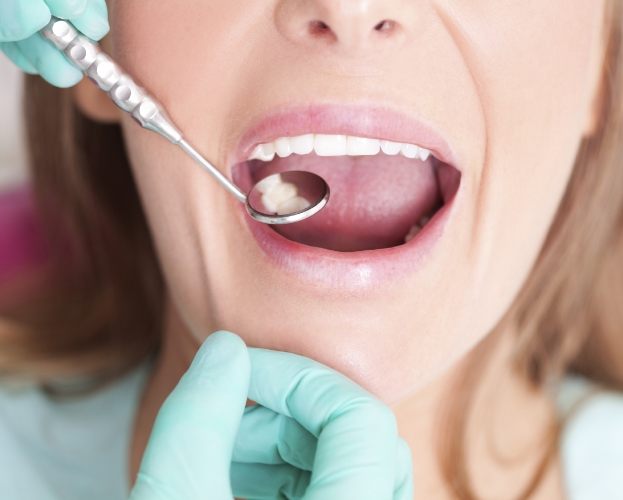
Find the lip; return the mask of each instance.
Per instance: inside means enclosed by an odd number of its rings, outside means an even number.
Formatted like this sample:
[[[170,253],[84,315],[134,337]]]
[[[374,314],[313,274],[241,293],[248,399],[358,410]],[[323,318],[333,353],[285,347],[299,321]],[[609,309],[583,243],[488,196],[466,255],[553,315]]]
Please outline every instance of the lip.
[[[308,133],[337,134],[374,138],[413,144],[426,148],[439,160],[452,166],[462,173],[462,164],[455,150],[436,126],[422,117],[398,111],[386,106],[368,105],[321,104],[292,106],[275,111],[256,119],[242,136],[227,162],[228,173],[231,179],[233,166],[247,160],[256,146],[286,136],[291,137]]]
[[[389,248],[348,252],[340,252],[302,244],[288,239],[267,226],[249,217],[243,204],[237,203],[236,213],[243,227],[259,247],[264,261],[292,278],[292,283],[305,288],[309,294],[313,290],[323,295],[347,296],[363,296],[372,294],[411,275],[424,266],[439,243],[462,198],[464,179],[460,161],[455,151],[435,127],[425,120],[383,107],[326,104],[292,107],[271,113],[258,120],[243,134],[227,163],[230,177],[234,166],[247,160],[253,149],[259,144],[272,141],[279,137],[315,133],[355,135],[415,144],[430,150],[438,160],[450,165],[461,173],[461,181],[455,193],[433,216],[417,235],[407,243]]]
[[[454,196],[442,206],[416,236],[406,243],[398,246],[380,249],[349,252],[340,252],[307,245],[290,240],[273,230],[267,225],[256,221],[249,217],[243,204],[237,203],[237,213],[242,225],[256,242],[264,255],[264,259],[292,277],[299,286],[305,287],[307,291],[316,290],[323,294],[333,292],[336,296],[349,295],[364,295],[378,291],[390,283],[395,284],[424,266],[441,239],[461,199],[462,182]]]

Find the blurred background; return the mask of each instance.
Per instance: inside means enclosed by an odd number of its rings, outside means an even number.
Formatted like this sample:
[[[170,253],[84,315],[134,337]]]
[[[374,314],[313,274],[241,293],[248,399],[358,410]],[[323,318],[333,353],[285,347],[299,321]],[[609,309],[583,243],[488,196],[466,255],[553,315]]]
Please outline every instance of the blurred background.
[[[29,187],[29,176],[27,171],[21,103],[22,73],[0,52],[0,311],[10,307],[38,289],[41,277],[38,273],[38,266],[45,263],[47,251]]]
[[[27,181],[26,162],[24,150],[21,109],[21,83],[22,75],[1,52],[0,55],[0,188],[1,192]]]

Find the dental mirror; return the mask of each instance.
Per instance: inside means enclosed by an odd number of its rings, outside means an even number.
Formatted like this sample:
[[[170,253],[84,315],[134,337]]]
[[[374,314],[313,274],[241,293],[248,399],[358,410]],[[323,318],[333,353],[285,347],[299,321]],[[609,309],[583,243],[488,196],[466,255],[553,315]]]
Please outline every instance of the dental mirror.
[[[302,171],[289,171],[270,175],[257,182],[247,195],[246,207],[249,214],[256,220],[269,224],[286,224],[300,221],[312,216],[322,209],[328,201],[330,192],[329,188],[325,181],[319,176],[310,172]]]
[[[268,224],[287,224],[301,221],[314,215],[327,205],[330,194],[330,190],[326,182],[319,176],[311,172],[303,171],[289,171],[270,175],[255,183],[247,195],[243,192],[217,169],[191,147],[183,138],[179,143],[180,147],[214,176],[218,182],[244,204],[249,215],[257,221]]]
[[[157,133],[179,147],[208,171],[217,181],[246,206],[247,211],[251,217],[260,222],[268,224],[288,224],[303,220],[316,214],[327,204],[329,197],[329,187],[321,177],[310,172],[297,171],[274,174],[259,181],[250,191],[248,195],[243,192],[191,146],[184,138],[182,133],[167,115],[162,105],[143,88],[138,85],[126,72],[107,55],[101,51],[98,45],[80,33],[67,21],[52,17],[51,21],[40,32],[42,36],[63,52],[69,61],[101,88],[120,109],[131,115],[142,127]]]

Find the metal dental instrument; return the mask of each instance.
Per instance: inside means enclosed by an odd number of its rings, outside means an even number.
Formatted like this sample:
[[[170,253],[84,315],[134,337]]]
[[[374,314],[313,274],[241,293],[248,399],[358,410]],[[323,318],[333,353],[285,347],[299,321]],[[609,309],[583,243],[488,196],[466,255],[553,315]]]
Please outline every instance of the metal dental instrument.
[[[224,187],[240,201],[245,204],[248,213],[254,219],[267,224],[286,224],[301,221],[318,213],[328,202],[330,191],[325,181],[319,176],[310,172],[294,171],[271,175],[255,184],[248,194],[243,192],[191,146],[184,138],[182,133],[167,115],[163,106],[143,88],[138,85],[126,72],[107,55],[101,51],[98,45],[78,32],[69,22],[53,17],[48,25],[41,30],[42,36],[51,42],[66,55],[71,62],[108,94],[116,105],[129,114],[143,127],[159,134],[178,146],[203,167]],[[264,197],[266,193],[262,187],[282,183],[292,184],[289,188],[294,187],[295,203],[286,204],[286,209],[271,207],[267,208]]]

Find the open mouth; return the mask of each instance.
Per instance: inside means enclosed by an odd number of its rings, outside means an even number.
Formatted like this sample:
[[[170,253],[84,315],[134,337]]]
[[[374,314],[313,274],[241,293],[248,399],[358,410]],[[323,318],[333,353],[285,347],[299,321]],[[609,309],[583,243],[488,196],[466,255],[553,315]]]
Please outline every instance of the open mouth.
[[[417,236],[441,208],[452,200],[460,185],[461,172],[453,166],[440,160],[433,152],[416,144],[395,142],[379,138],[329,134],[308,134],[280,137],[273,141],[257,144],[248,159],[231,167],[233,180],[246,193],[256,183],[271,174],[296,170],[313,172],[326,180],[331,190],[331,197],[326,207],[316,215],[301,222],[269,227],[287,239],[304,245],[342,252],[352,252],[396,247],[407,243]]]

